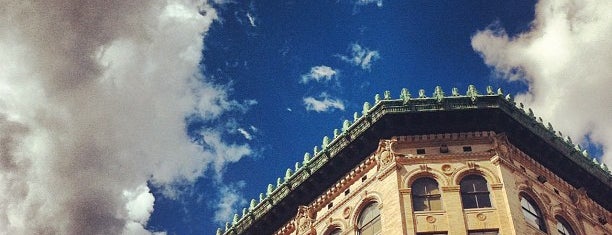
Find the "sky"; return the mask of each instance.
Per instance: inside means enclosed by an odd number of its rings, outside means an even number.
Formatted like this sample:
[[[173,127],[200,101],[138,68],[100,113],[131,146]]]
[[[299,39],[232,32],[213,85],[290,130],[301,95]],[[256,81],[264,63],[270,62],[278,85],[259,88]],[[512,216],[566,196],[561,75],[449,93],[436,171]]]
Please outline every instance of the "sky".
[[[373,0],[297,1],[168,0],[98,1],[54,0],[44,1],[0,0],[0,185],[0,234],[213,234],[255,198],[318,145],[347,119],[352,120],[353,113],[361,110],[362,104],[389,89],[395,99],[403,87],[413,94],[424,88],[428,97],[439,84],[448,94],[454,86],[464,93],[471,83],[483,93],[488,85],[501,88],[585,149],[598,161],[612,167],[612,47],[612,2],[607,0],[471,1],[403,1]]]

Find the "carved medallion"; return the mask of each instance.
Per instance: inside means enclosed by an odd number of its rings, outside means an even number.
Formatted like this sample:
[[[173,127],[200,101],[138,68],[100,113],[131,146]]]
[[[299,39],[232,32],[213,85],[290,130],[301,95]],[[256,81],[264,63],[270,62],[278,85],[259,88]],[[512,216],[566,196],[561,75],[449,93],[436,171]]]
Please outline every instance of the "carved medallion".
[[[346,207],[343,211],[343,217],[344,219],[348,219],[350,215],[351,209],[350,205],[349,207]]]
[[[426,219],[427,222],[430,223],[434,223],[436,222],[436,218],[432,216],[427,216]]]
[[[487,216],[486,215],[482,213],[478,213],[476,216],[477,219],[481,221],[485,221],[487,218]]]
[[[449,164],[445,164],[441,166],[441,169],[443,173],[447,175],[451,175],[454,171],[455,169]]]

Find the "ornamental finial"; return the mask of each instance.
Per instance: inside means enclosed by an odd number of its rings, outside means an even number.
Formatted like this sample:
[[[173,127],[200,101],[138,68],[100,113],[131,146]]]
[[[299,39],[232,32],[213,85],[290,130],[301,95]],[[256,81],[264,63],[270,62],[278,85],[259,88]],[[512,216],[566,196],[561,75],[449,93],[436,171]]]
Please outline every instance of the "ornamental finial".
[[[600,166],[605,172],[610,173],[609,169],[606,164],[602,161],[601,165]]]
[[[470,85],[469,84],[468,89],[466,93],[466,96],[470,97],[473,102],[476,101],[478,94],[478,92],[475,86],[474,85]]]
[[[243,208],[242,213],[242,217],[245,217],[246,216],[248,212],[247,208]]]
[[[401,91],[400,96],[400,100],[401,98],[404,104],[407,103],[410,98],[411,95],[407,88],[403,88]]]
[[[253,198],[250,202],[250,206],[249,209],[252,210],[257,206],[257,201],[254,199]]]
[[[354,120],[353,122],[355,122],[359,119],[359,115],[358,112],[354,112],[353,116]]]
[[[509,94],[508,93],[505,97],[506,100],[512,102],[513,104],[514,100],[513,97]]]
[[[318,146],[314,146],[313,149],[313,156],[316,156],[319,152]]]
[[[225,227],[225,231],[228,231],[230,227],[230,223],[228,222],[226,222]]]
[[[596,158],[593,158],[592,161],[595,165],[599,166],[599,162],[598,161]]]
[[[551,123],[549,122],[548,121],[547,126],[548,130],[554,133],[554,129]]]
[[[217,228],[216,235],[222,235],[223,233],[222,229],[221,228]]]
[[[328,136],[324,136],[323,140],[322,141],[322,149],[326,149],[330,143],[330,140]]]
[[[277,184],[276,188],[280,188],[280,186],[281,186],[283,182],[281,178],[279,176],[277,179],[276,186]]]
[[[364,102],[363,106],[362,115],[364,115],[365,116],[369,111],[371,107],[369,102]]]
[[[260,203],[261,201],[262,203],[265,199],[265,197],[264,193],[260,193],[259,196]]]
[[[238,214],[234,214],[234,215],[233,219],[232,224],[235,225],[238,223],[239,219],[240,218]]]
[[[345,132],[349,129],[350,125],[351,124],[349,120],[344,120],[343,124],[342,131]]]
[[[486,89],[487,95],[494,95],[494,92],[492,86],[487,86]]]
[[[386,100],[390,100],[391,98],[391,92],[387,90],[387,91],[384,92],[384,99]]]
[[[303,163],[302,163],[305,167],[310,161],[311,157],[310,153],[305,153],[303,159]]]
[[[572,140],[570,136],[567,136],[566,141],[568,143],[571,145],[573,145],[573,144]]]
[[[340,131],[336,128],[336,130],[335,128],[333,132],[334,136],[334,140],[335,139],[340,135]]]
[[[300,162],[299,161],[295,163],[295,172],[297,172],[300,168]]]
[[[585,157],[589,157],[589,154],[587,150],[585,148],[582,152],[582,153]],[[594,157],[593,159],[595,159]]]
[[[454,87],[452,89],[452,96],[453,96],[455,97],[460,96],[458,88]]]
[[[285,175],[285,181],[288,181],[290,177],[291,177],[293,173],[291,169],[289,168],[288,168]]]
[[[419,98],[427,98],[425,94],[425,90],[424,89],[420,89],[419,92]]]
[[[528,114],[530,117],[535,119],[535,115],[531,108],[528,108]]]
[[[268,184],[267,191],[267,196],[270,196],[274,190],[274,185],[270,184]]]
[[[503,92],[502,88],[498,88],[497,90],[497,94],[501,96],[503,96]]]
[[[375,102],[375,104],[379,103],[381,99],[380,95],[377,93],[374,98]]]
[[[433,98],[434,98],[439,102],[441,102],[442,101],[444,97],[444,93],[441,87],[442,86],[436,86],[433,94]]]

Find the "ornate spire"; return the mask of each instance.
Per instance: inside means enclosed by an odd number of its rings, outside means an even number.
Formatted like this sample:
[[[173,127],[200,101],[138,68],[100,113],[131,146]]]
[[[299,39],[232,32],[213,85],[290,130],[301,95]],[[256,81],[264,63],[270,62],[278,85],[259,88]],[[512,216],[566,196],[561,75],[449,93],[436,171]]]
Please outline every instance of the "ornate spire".
[[[311,158],[310,153],[305,153],[303,159],[303,165],[305,166],[309,163]]]
[[[344,132],[346,132],[349,128],[351,124],[349,120],[344,120],[342,130]],[[356,112],[355,114],[357,114]]]
[[[387,90],[387,91],[384,92],[384,99],[387,100],[391,100],[391,92]]]
[[[486,89],[487,95],[493,95],[495,94],[493,90],[492,86],[487,86]]]
[[[285,181],[288,181],[292,175],[293,173],[291,169],[289,167],[286,171],[285,177]]]
[[[353,116],[354,120],[353,122],[355,122],[359,119],[359,115],[358,112],[354,112]]]
[[[371,107],[369,103],[370,102],[364,102],[363,106],[362,115],[364,115],[365,116],[369,111]]]
[[[375,104],[379,103],[381,99],[380,95],[377,93],[374,98],[375,102]]]
[[[253,210],[257,205],[257,201],[254,199],[253,198],[250,202],[249,210]]]
[[[402,100],[405,105],[411,97],[411,95],[407,88],[403,88],[401,91],[400,95],[400,99]]]
[[[473,102],[476,101],[478,94],[478,92],[475,86],[474,85],[470,85],[469,84],[468,89],[466,93],[466,96],[470,97]]]
[[[440,86],[436,86],[433,94],[433,98],[434,98],[439,102],[441,102],[444,98],[444,93],[441,87]]]
[[[454,87],[452,89],[452,96],[453,96],[455,97],[460,96],[458,88]]]
[[[425,92],[425,90],[424,89],[420,89],[419,92],[419,98],[427,98]]]
[[[268,184],[267,191],[266,195],[269,196],[271,195],[274,190],[274,185],[270,184]]]
[[[330,140],[328,136],[324,136],[323,140],[322,141],[322,149],[326,149],[328,146],[330,142]]]

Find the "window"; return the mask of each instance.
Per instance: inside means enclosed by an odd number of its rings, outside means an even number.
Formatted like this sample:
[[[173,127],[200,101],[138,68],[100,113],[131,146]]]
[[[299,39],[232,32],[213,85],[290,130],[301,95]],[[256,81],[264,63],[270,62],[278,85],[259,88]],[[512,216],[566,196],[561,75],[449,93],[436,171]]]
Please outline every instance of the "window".
[[[463,146],[463,152],[471,152],[472,151],[472,147],[470,146]]]
[[[542,215],[540,210],[535,203],[531,198],[525,195],[521,195],[521,205],[524,216],[526,221],[540,230],[546,233],[546,229]]]
[[[482,208],[491,207],[491,203],[489,195],[488,187],[487,182],[482,176],[478,175],[469,175],[462,179],[460,183],[460,188],[463,207],[464,209],[475,208]]]
[[[468,231],[468,235],[499,235],[499,234],[498,230],[481,230],[477,231]]]
[[[418,149],[416,150],[417,154],[425,154],[425,152],[426,154],[425,149]]]
[[[331,228],[330,232],[326,233],[328,235],[340,235],[342,231],[340,230],[342,229],[336,228],[332,229]]]
[[[575,235],[574,231],[566,220],[559,216],[554,217],[557,219],[557,230],[560,235]]]
[[[358,230],[358,235],[376,235],[381,233],[381,227],[382,229],[380,218],[380,212],[378,208],[378,202],[373,202],[364,208],[358,218],[357,224]]]
[[[434,179],[425,177],[416,180],[411,186],[412,192],[413,205],[414,211],[423,211],[440,210],[442,209],[440,192],[438,187],[438,183]]]

